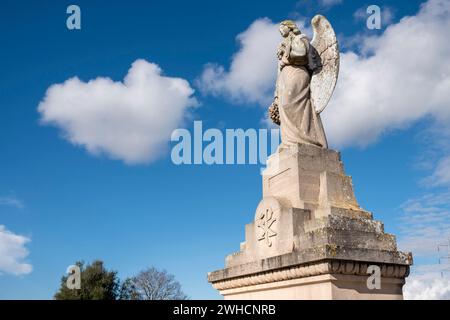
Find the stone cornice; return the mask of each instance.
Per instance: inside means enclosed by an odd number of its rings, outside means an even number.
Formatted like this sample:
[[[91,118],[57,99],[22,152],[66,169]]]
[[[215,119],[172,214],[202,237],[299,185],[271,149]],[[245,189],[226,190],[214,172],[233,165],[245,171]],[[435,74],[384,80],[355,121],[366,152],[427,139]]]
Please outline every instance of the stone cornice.
[[[264,259],[215,271],[208,274],[208,281],[213,283],[239,277],[249,277],[254,275],[272,272],[302,266],[314,265],[326,261],[353,261],[361,263],[367,263],[375,265],[395,265],[408,266],[412,264],[412,257],[410,253],[405,253],[397,251],[392,251],[374,250],[359,248],[340,247],[329,245],[325,245],[298,251],[294,251],[288,254],[266,258]]]
[[[410,269],[408,265],[389,264],[379,263],[369,263],[356,261],[330,260],[306,265],[294,266],[287,268],[259,273],[250,275],[212,282],[213,287],[218,290],[224,290],[238,288],[248,286],[287,280],[296,279],[327,274],[360,275],[368,276],[367,269],[369,265],[374,264],[380,266],[381,270],[381,276],[389,278],[404,278],[408,276]]]

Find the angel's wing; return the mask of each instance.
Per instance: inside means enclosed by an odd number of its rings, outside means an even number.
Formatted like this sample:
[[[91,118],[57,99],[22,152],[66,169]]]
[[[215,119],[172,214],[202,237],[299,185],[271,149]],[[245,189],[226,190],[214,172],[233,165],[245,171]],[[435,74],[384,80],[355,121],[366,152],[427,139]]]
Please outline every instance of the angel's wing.
[[[319,113],[323,111],[327,105],[333,93],[337,81],[339,70],[339,50],[336,35],[329,21],[323,15],[316,15],[311,22],[314,33],[313,41],[311,40],[312,50],[315,50],[316,58],[315,64],[310,86],[312,102],[317,113]]]

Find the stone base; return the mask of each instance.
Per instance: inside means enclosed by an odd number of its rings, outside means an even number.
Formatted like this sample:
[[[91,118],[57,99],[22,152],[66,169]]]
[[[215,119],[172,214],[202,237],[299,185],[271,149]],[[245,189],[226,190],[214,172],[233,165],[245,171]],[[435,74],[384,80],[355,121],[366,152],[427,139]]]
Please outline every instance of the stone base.
[[[220,294],[227,300],[233,300],[237,299],[244,300],[403,300],[402,289],[405,282],[403,279],[391,278],[382,278],[381,283],[381,289],[377,290],[369,290],[366,284],[367,276],[332,274],[313,276],[309,277],[241,287],[232,289],[220,290]]]
[[[297,145],[281,149],[270,157],[263,175],[263,197],[256,209],[253,221],[245,226],[245,241],[240,244],[240,250],[227,256],[225,260],[225,268],[208,273],[208,281],[227,299],[402,299],[402,288],[412,263],[412,254],[398,251],[395,236],[385,232],[383,223],[373,219],[373,214],[361,208],[355,197],[351,178],[345,174],[344,167],[338,152],[309,145]],[[380,269],[381,289],[370,290],[367,285],[369,275],[374,265]]]

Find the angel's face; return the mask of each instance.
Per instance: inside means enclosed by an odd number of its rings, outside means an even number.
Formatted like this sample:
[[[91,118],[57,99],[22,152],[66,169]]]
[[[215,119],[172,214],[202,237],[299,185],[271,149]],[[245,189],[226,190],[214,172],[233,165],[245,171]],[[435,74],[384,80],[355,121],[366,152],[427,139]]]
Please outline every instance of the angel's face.
[[[283,37],[287,37],[289,34],[290,28],[285,25],[280,25],[279,29],[280,33]]]

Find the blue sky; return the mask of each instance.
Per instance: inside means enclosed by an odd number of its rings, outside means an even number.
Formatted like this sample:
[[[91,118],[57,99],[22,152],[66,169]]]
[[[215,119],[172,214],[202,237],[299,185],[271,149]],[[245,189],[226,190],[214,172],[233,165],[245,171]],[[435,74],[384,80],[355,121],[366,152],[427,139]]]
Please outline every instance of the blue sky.
[[[78,260],[101,259],[124,278],[152,265],[172,272],[192,299],[214,299],[219,297],[206,280],[206,272],[223,268],[225,255],[237,251],[244,238],[244,225],[250,222],[261,195],[260,165],[195,165],[175,166],[170,159],[170,126],[192,128],[193,120],[202,120],[204,128],[264,128],[264,96],[272,90],[272,81],[249,83],[262,92],[257,94],[229,85],[234,73],[241,75],[241,70],[229,68],[240,54],[245,58],[255,33],[287,18],[308,22],[317,12],[326,15],[338,34],[343,53],[342,82],[326,113],[325,129],[334,147],[341,151],[347,173],[352,176],[356,194],[361,206],[374,213],[376,219],[384,221],[387,230],[414,247],[416,243],[444,241],[449,229],[448,187],[450,179],[447,169],[449,127],[445,125],[450,108],[444,94],[449,77],[448,44],[438,43],[430,60],[442,54],[440,78],[425,81],[440,81],[433,98],[420,93],[429,102],[414,106],[415,85],[427,78],[429,71],[414,67],[413,83],[397,81],[407,75],[389,65],[379,64],[387,80],[375,78],[376,96],[357,85],[376,73],[370,63],[386,60],[386,45],[396,56],[409,41],[416,41],[414,33],[401,38],[404,25],[434,31],[430,16],[442,6],[441,20],[450,24],[448,1],[378,1],[385,19],[381,30],[369,30],[357,13],[372,3],[346,0],[325,4],[308,1],[247,1],[229,3],[210,1],[74,1],[82,10],[82,29],[73,31],[66,29],[66,8],[72,1],[3,1],[0,16],[0,180],[0,223],[7,232],[29,240],[19,244],[30,252],[16,258],[23,271],[0,269],[0,299],[51,299],[67,266]],[[38,109],[49,87],[77,76],[83,89],[83,83],[100,76],[121,82],[134,62],[139,59],[158,65],[169,84],[175,78],[185,79],[179,85],[196,91],[192,94],[182,93],[172,98],[173,112],[163,108],[166,99],[154,98],[157,116],[167,125],[156,142],[146,141],[130,148],[131,156],[121,149],[115,153],[111,151],[114,143],[104,146],[104,140],[95,140],[91,150],[85,135],[73,135],[64,127],[72,113],[58,118],[53,105],[41,113]],[[418,249],[415,268],[423,266],[423,275],[437,263],[438,254],[427,247]],[[415,52],[405,47],[405,70],[419,64]],[[202,77],[207,69],[222,66],[224,73],[206,83]],[[136,125],[125,118],[119,123],[125,131]],[[100,124],[88,132],[97,135],[99,130],[112,128]],[[86,100],[87,104],[108,99],[100,95]],[[128,100],[118,97],[117,108],[124,108]],[[419,13],[421,3],[429,5],[428,11]],[[158,128],[158,121],[150,117],[149,125]],[[401,19],[406,16],[417,17],[409,22]],[[375,100],[380,108],[367,104]],[[139,148],[151,144],[142,154]],[[388,90],[381,85],[385,82],[391,84]],[[44,124],[44,116],[54,117]],[[255,66],[256,74],[265,72]],[[22,264],[32,265],[32,272]],[[156,71],[155,81],[162,80]],[[385,93],[391,89],[395,97]],[[436,219],[427,220],[427,213]],[[351,93],[353,84],[358,91]],[[425,51],[420,57],[427,60]]]

